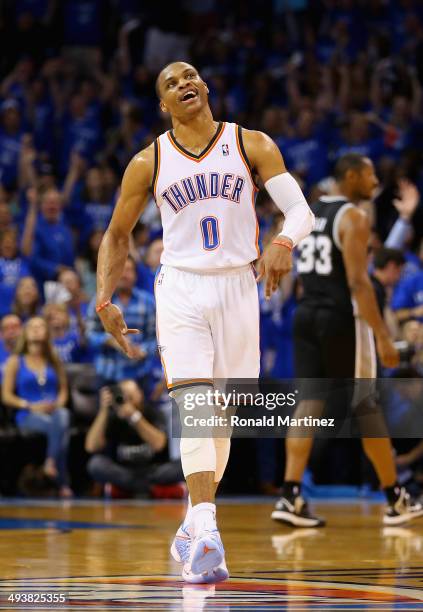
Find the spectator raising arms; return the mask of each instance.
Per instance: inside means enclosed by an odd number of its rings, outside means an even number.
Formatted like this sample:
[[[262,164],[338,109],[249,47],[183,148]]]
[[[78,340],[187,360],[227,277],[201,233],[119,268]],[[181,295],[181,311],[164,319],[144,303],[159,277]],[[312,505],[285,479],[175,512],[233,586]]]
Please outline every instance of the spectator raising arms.
[[[15,353],[6,361],[2,391],[2,402],[15,410],[15,420],[19,430],[44,433],[47,437],[47,451],[44,467],[45,475],[57,481],[60,487],[60,495],[64,497],[72,496],[72,492],[68,485],[67,466],[67,458],[69,438],[69,413],[65,407],[68,397],[67,383],[63,366],[53,349],[45,320],[40,317],[32,317],[25,325],[23,333],[18,341]]]
[[[74,259],[73,237],[70,228],[62,221],[63,197],[57,189],[48,189],[43,195],[41,200],[40,215],[37,215],[37,202],[31,201],[26,220],[23,241],[23,251],[26,256],[31,258],[31,265],[33,273],[39,283],[49,280],[54,280],[64,267],[73,267]]]

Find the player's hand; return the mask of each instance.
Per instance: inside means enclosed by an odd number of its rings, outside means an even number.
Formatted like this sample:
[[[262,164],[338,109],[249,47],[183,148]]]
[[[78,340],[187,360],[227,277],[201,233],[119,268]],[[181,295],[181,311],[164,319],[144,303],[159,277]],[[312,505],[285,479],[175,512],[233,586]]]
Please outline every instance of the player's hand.
[[[257,282],[265,278],[265,298],[269,299],[271,295],[278,287],[282,278],[291,271],[293,266],[292,253],[287,247],[274,243],[270,243],[266,248],[263,253],[257,264],[258,273]]]
[[[136,355],[133,347],[126,337],[126,335],[140,333],[140,330],[136,329],[128,329],[120,309],[117,305],[111,303],[101,310],[98,315],[106,332],[110,333],[126,355],[130,358],[134,358]]]
[[[399,357],[399,353],[388,334],[383,334],[376,337],[376,341],[377,351],[381,362],[384,367],[389,368],[394,368],[398,366],[400,361]]]

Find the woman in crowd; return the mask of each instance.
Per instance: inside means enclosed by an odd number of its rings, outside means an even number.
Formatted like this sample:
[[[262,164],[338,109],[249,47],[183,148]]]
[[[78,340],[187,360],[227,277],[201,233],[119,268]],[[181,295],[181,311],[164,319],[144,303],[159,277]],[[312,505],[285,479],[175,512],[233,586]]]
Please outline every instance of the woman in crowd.
[[[46,476],[58,482],[60,497],[70,497],[72,492],[68,485],[67,468],[66,464],[69,440],[69,413],[65,407],[68,397],[67,385],[65,371],[52,346],[49,336],[47,324],[43,318],[36,316],[29,319],[26,323],[13,355],[8,359],[5,366],[2,391],[2,402],[15,410],[15,421],[20,430],[44,433],[47,437],[47,453],[43,468]]]
[[[39,290],[36,282],[32,276],[24,276],[19,281],[16,287],[15,297],[11,309],[12,313],[20,317],[20,319],[24,321],[36,315],[39,311],[41,302]]]

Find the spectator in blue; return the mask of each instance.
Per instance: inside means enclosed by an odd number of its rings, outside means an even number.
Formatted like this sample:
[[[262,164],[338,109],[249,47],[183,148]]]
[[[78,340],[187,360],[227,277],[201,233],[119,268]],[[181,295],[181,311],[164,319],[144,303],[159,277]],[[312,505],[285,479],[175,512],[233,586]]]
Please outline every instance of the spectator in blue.
[[[63,8],[63,16],[64,36],[65,44],[78,47],[95,47],[100,45],[103,31],[102,14],[102,6],[104,3],[100,0],[65,0]]]
[[[41,202],[40,213],[37,219],[36,210],[31,206],[28,211],[26,222],[27,239],[24,253],[30,258],[32,271],[39,284],[49,280],[55,280],[62,269],[69,267],[73,267],[74,263],[73,235],[70,229],[64,222],[62,218],[63,201],[62,194],[52,187],[43,194]]]
[[[30,271],[29,266],[25,258],[21,257],[18,251],[18,245],[17,234],[14,229],[10,229],[3,232],[0,236],[0,316],[2,316],[10,311],[18,281],[23,277],[30,275]]]
[[[72,166],[79,162],[74,160],[77,155],[73,154],[70,171],[67,180],[67,189],[72,191],[70,198],[70,202],[66,208],[65,213],[69,223],[79,231],[80,235],[80,245],[85,246],[91,233],[97,230],[105,230],[107,227],[112,216],[115,203],[115,190],[108,185],[104,179],[104,170],[97,166],[90,168],[85,175],[85,180],[76,182],[76,174]]]
[[[7,189],[11,189],[15,187],[17,180],[19,156],[20,152],[21,141],[23,134],[21,124],[21,115],[18,102],[13,99],[7,99],[2,104],[0,108],[0,117],[1,121],[0,134],[0,181]]]
[[[403,322],[409,319],[417,319],[423,322],[423,270],[410,277],[406,278],[400,282],[397,286],[392,299],[391,307],[395,312],[399,322]]]
[[[45,475],[56,481],[60,487],[60,496],[69,497],[73,494],[68,485],[67,464],[67,457],[69,441],[69,413],[65,406],[68,399],[68,392],[65,371],[51,344],[45,319],[33,316],[25,325],[23,333],[18,341],[15,354],[8,358],[4,371],[2,390],[2,402],[15,410],[15,420],[19,430],[44,433],[47,437],[47,452],[43,468]]]
[[[120,113],[120,124],[118,128],[111,137],[107,152],[113,155],[122,171],[135,153],[141,148],[142,144],[148,136],[148,131],[144,124],[142,111],[137,104],[125,101],[121,104]]]
[[[84,335],[82,335],[76,330],[71,328],[69,313],[66,304],[57,304],[49,303],[43,309],[43,315],[47,323],[53,345],[62,363],[82,363],[87,361],[86,340]]]
[[[59,153],[60,157],[60,171],[63,176],[66,174],[68,168],[72,153],[76,152],[89,162],[92,161],[100,143],[100,123],[98,117],[94,117],[88,106],[86,98],[81,94],[78,93],[73,95],[69,103],[69,110],[66,111],[62,119],[62,134]]]
[[[132,258],[128,257],[123,272],[112,300],[122,311],[128,327],[141,329],[141,334],[131,336],[128,340],[132,345],[136,355],[135,359],[130,359],[122,352],[114,339],[105,332],[95,311],[95,298],[88,307],[87,338],[89,343],[95,351],[94,362],[101,385],[113,384],[125,379],[134,379],[143,386],[143,378],[149,375],[157,348],[155,325],[155,307],[154,298],[147,292],[136,288],[136,264]]]
[[[0,383],[2,383],[4,366],[7,360],[15,349],[17,341],[22,331],[22,323],[19,317],[13,314],[8,314],[1,319],[0,326]]]
[[[54,155],[54,130],[51,129],[54,119],[55,109],[50,95],[45,80],[41,78],[36,78],[30,84],[26,98],[26,117],[32,128],[34,146],[38,152],[44,153],[50,156]]]
[[[350,114],[349,121],[345,125],[342,136],[335,151],[334,158],[338,158],[345,154],[353,152],[369,158],[376,162],[378,161],[384,151],[381,134],[374,135],[370,134],[368,118],[362,113],[354,112]]]
[[[308,189],[328,174],[328,152],[326,146],[316,132],[316,115],[309,109],[304,109],[299,115],[296,128],[296,136],[288,140],[284,144],[283,153],[288,167],[303,179]]]
[[[70,324],[72,329],[84,335],[85,326],[84,322],[86,318],[88,309],[88,301],[82,289],[81,280],[79,275],[74,269],[64,269],[59,273],[58,278],[59,283],[65,288],[68,293],[68,299],[66,300],[66,304],[70,318]]]
[[[160,259],[163,249],[163,243],[162,239],[157,239],[152,241],[148,247],[144,260],[144,261],[137,265],[137,287],[146,291],[153,295],[154,293],[154,286],[155,276],[160,263]]]

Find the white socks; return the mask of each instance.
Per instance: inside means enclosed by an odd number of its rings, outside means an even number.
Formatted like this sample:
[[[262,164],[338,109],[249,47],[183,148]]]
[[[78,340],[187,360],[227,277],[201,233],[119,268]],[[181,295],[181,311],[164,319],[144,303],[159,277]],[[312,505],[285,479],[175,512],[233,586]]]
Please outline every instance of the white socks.
[[[185,518],[184,521],[184,525],[190,527],[192,526],[192,509],[191,498],[192,497],[188,496],[188,505]]]
[[[192,507],[190,512],[191,518],[191,522],[195,537],[204,531],[212,531],[217,529],[216,522],[216,506],[212,503],[201,503]]]

